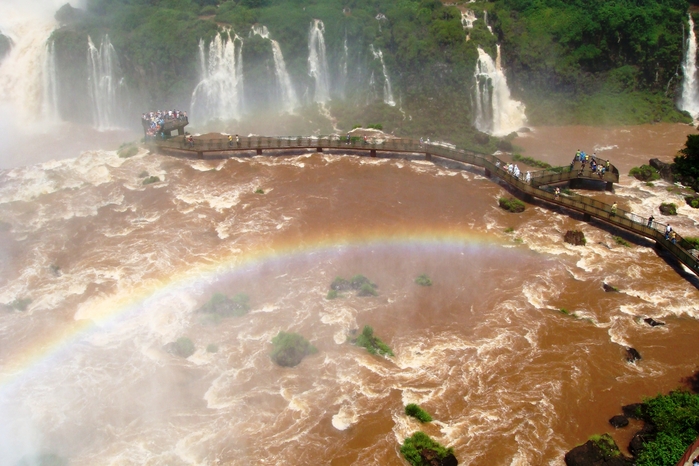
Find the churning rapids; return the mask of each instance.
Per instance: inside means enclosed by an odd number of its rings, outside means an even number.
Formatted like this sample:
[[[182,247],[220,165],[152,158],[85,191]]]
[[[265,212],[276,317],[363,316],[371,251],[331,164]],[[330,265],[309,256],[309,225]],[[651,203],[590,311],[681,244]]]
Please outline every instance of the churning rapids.
[[[531,205],[520,216],[499,210],[496,200],[507,191],[474,168],[464,170],[419,160],[311,154],[200,161],[145,154],[122,160],[110,151],[91,151],[74,158],[0,171],[0,302],[31,298],[25,312],[4,308],[0,316],[0,464],[11,464],[28,455],[51,453],[70,459],[70,465],[115,464],[270,464],[403,465],[398,445],[420,427],[440,442],[453,446],[462,465],[561,465],[564,452],[596,433],[612,430],[606,422],[621,406],[674,388],[699,365],[696,278],[658,253],[648,242],[559,211]],[[681,146],[691,126],[659,125],[604,132],[588,128],[587,144],[571,138],[580,128],[539,129],[515,142],[531,149],[525,154],[559,164],[569,163],[576,147],[609,155],[623,173],[657,155],[667,159]],[[681,206],[672,223],[682,235],[697,236],[699,216],[661,182],[652,188],[623,175],[615,194],[599,192],[594,195],[646,216],[670,200]],[[300,332],[320,349],[295,368],[279,368],[270,360],[271,340],[280,330]],[[249,294],[251,313],[208,324],[195,311],[216,292]],[[379,297],[325,299],[329,285],[335,277],[362,273],[379,285]],[[395,350],[395,358],[379,358],[344,342],[350,331],[367,324]],[[185,335],[196,344],[196,353],[186,360],[165,352],[163,346]],[[417,401],[437,419],[424,427],[403,415],[403,405]],[[567,229],[583,229],[589,243],[585,248],[566,245],[561,238]],[[638,349],[644,359],[630,365],[624,358],[626,345]],[[434,280],[433,287],[417,287],[413,279],[424,272]],[[665,321],[667,326],[651,328],[643,322],[645,316]],[[623,152],[624,138],[640,148],[632,154]],[[143,186],[144,171],[163,181]],[[604,293],[602,282],[617,286],[621,293]],[[622,430],[613,433],[621,446],[629,442]],[[617,245],[613,235],[626,237],[632,247]],[[208,344],[218,345],[218,353],[206,352]],[[561,307],[579,317],[562,315]],[[546,140],[550,154],[540,150]]]

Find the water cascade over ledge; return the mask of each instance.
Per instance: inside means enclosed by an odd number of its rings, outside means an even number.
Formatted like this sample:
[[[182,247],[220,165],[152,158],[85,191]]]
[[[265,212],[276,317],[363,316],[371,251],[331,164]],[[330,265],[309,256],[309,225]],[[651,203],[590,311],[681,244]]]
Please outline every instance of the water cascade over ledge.
[[[478,48],[479,56],[474,75],[476,83],[474,95],[475,105],[475,118],[474,125],[480,131],[498,136],[503,136],[519,129],[526,123],[525,107],[523,103],[512,99],[501,64],[500,46],[498,44],[496,62],[481,48]]]
[[[383,100],[387,105],[394,106],[396,105],[396,103],[393,96],[391,83],[383,57],[383,54],[381,50],[376,50],[371,43],[370,48],[374,58],[380,61],[382,67],[382,71],[384,79],[383,96]]]
[[[88,68],[88,87],[94,127],[101,131],[117,128],[117,113],[123,81],[117,77],[119,68],[116,52],[107,35],[102,41],[98,49],[94,44],[92,40],[88,35],[88,52],[87,56]]]
[[[320,20],[314,20],[311,25],[308,44],[309,50],[308,67],[309,65],[309,75],[315,80],[314,102],[325,102],[329,100],[329,92],[330,84],[324,37],[324,23]]]
[[[298,105],[298,99],[290,77],[287,71],[282,52],[278,42],[270,38],[269,32],[266,26],[261,26],[257,25],[252,28],[253,33],[271,41],[276,78],[279,90],[282,110],[291,113]]]
[[[201,121],[216,119],[227,120],[238,119],[242,116],[244,107],[244,92],[243,61],[242,56],[243,42],[241,38],[228,30],[218,35],[209,43],[208,54],[204,43],[201,39],[199,45],[199,56],[201,79],[192,94],[191,104],[192,118]]]
[[[692,18],[691,14],[688,15],[689,27],[689,32],[686,44],[685,57],[683,61],[682,67],[684,78],[682,84],[682,91],[679,103],[680,109],[687,111],[696,121],[699,114],[699,83],[697,80],[697,66],[696,62],[697,48],[697,43],[696,34],[694,29],[695,25]]]

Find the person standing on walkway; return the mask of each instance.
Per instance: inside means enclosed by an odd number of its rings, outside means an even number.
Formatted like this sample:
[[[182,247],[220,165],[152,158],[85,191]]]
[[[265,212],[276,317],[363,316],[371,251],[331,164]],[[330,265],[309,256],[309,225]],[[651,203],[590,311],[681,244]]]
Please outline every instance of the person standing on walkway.
[[[232,135],[228,135],[228,146],[231,147],[232,147],[233,143],[233,140]]]
[[[672,228],[669,224],[666,226],[665,233],[665,239],[668,240],[671,232],[672,232]]]
[[[560,188],[558,187],[556,187],[554,192],[555,196],[555,199],[558,200],[560,195]]]
[[[676,244],[676,233],[673,229],[673,231],[671,231],[669,235],[670,239],[673,244]]]
[[[614,202],[611,207],[610,210],[611,216],[615,216],[616,215],[617,207],[618,207],[616,202]]]
[[[239,147],[240,147],[240,139],[238,134],[237,133],[235,137],[236,139],[236,146]]]
[[[653,220],[654,220],[654,216],[652,214],[648,219],[647,226],[648,228],[652,228]]]

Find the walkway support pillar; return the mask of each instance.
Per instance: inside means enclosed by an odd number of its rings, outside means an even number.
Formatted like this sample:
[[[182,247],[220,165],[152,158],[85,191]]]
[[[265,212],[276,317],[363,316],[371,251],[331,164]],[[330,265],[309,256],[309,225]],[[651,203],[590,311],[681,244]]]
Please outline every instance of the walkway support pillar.
[[[197,158],[200,159],[204,159],[204,155],[203,151],[197,151]]]
[[[258,155],[262,155],[262,149],[258,148],[257,150],[256,148],[256,154]]]
[[[490,178],[492,177],[492,174],[490,170],[489,169],[485,169],[485,177]]]
[[[607,182],[605,187],[606,191],[614,192],[613,182]]]
[[[584,221],[586,222],[590,222],[591,220],[591,215],[588,213],[584,213],[583,218]]]
[[[427,161],[431,161],[432,159],[432,154],[428,153],[425,154],[425,158]]]
[[[323,152],[323,148],[321,147],[317,147],[316,150],[316,152],[321,153]]]
[[[370,156],[373,157],[377,157],[377,154],[376,149],[371,149],[370,152]]]

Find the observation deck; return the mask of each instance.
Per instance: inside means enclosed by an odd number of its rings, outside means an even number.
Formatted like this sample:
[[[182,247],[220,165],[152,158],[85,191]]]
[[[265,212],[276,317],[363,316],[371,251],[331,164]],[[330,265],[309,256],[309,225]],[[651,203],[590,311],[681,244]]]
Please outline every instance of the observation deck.
[[[202,160],[206,154],[217,154],[222,157],[254,152],[258,156],[265,152],[286,152],[309,149],[319,152],[326,150],[345,152],[368,152],[371,157],[376,157],[379,152],[424,156],[428,160],[437,157],[483,168],[486,177],[497,177],[521,194],[524,199],[530,202],[535,198],[550,204],[583,214],[584,222],[594,218],[608,224],[650,239],[691,270],[694,274],[699,275],[698,252],[689,241],[677,234],[674,242],[665,238],[665,224],[619,209],[589,197],[576,194],[556,193],[549,185],[561,183],[577,184],[585,180],[603,180],[607,185],[607,189],[611,189],[611,184],[619,180],[619,170],[611,164],[602,177],[586,168],[582,171],[580,161],[559,171],[549,170],[535,172],[529,182],[524,181],[524,176],[516,177],[505,169],[505,162],[493,155],[458,149],[451,145],[435,143],[421,143],[413,139],[374,139],[367,141],[360,137],[343,138],[338,136],[320,137],[243,137],[229,141],[227,136],[193,137],[190,142],[183,136],[157,141],[154,146],[156,152],[173,155],[193,155]]]

